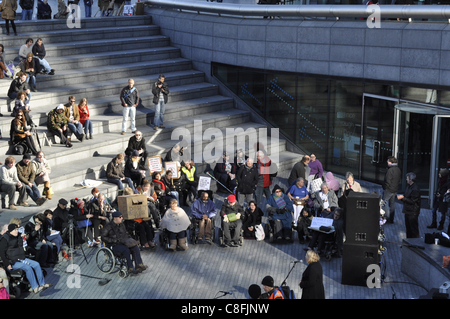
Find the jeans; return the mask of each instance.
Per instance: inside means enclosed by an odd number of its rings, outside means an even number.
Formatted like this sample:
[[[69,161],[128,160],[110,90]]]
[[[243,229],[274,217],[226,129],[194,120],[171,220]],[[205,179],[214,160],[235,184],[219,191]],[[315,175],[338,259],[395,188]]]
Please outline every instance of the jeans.
[[[31,88],[35,87],[36,85],[36,78],[35,76],[31,76],[29,74],[26,80],[27,83],[29,83]]]
[[[84,125],[84,133],[86,134],[88,133],[93,134],[93,125],[92,121],[88,120],[85,120]]]
[[[133,193],[136,193],[136,190],[133,184],[133,182],[129,177],[125,177],[124,181],[122,182],[120,179],[109,178],[108,177],[107,182],[112,183],[118,186],[119,189],[122,190],[124,189],[123,182],[126,183],[128,184],[131,189],[132,187]]]
[[[22,9],[22,20],[32,20],[33,9],[29,9],[29,10]]]
[[[28,280],[30,284],[32,289],[34,289],[45,284],[45,280],[43,275],[42,270],[38,262],[26,258],[23,262],[19,262],[21,261],[15,262],[12,266],[13,270],[20,269],[22,269],[26,274],[27,280]]]
[[[86,18],[91,17],[91,15],[92,9],[91,11],[92,6],[88,6],[87,5],[83,6],[85,7],[85,16]]]
[[[44,67],[47,73],[49,73],[51,70],[51,68],[48,62],[44,59],[40,59],[39,61],[40,65]]]
[[[390,221],[391,222],[395,221],[394,220],[395,210],[395,205],[396,193],[392,193],[386,190],[384,190],[383,195],[383,199],[385,202],[384,210],[385,212],[385,219]]]
[[[123,107],[123,111],[122,130],[123,132],[127,132],[126,131],[128,119],[129,115],[131,119],[131,130],[132,132],[136,131],[136,125],[135,121],[136,111],[136,107],[132,106],[126,106],[128,107]]]
[[[158,104],[155,105],[155,109],[154,124],[156,126],[162,126],[163,124],[165,109],[165,105],[164,101],[159,100]]]
[[[33,183],[31,187],[29,185],[25,184],[27,194],[31,197],[34,202],[36,202],[38,198],[42,197],[41,196],[40,192],[36,185]]]
[[[68,128],[76,135],[77,139],[80,139],[82,134],[83,134],[83,126],[79,121],[77,124],[71,123],[67,123]]]

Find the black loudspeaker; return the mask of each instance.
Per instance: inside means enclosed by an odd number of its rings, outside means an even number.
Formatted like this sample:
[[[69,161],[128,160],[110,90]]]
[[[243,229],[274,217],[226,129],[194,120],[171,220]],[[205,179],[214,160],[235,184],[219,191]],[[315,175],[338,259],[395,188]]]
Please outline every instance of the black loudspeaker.
[[[350,192],[349,197],[348,195],[346,208],[347,208],[345,219],[346,219],[346,243],[353,244],[357,244],[374,245],[378,243],[378,237],[380,230],[379,222],[380,218],[380,202],[381,196],[377,194],[354,192]]]
[[[342,272],[342,279],[341,283],[345,285],[366,286],[368,277],[372,275],[373,271],[368,271],[367,267],[373,264],[380,265],[380,258],[378,252],[378,245],[350,244],[345,243],[343,247]]]

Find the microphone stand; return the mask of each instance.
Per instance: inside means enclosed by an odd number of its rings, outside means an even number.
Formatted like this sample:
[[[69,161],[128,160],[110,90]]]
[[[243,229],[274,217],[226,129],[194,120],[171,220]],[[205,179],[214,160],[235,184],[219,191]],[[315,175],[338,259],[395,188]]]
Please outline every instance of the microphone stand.
[[[293,264],[294,264],[290,270],[288,274],[282,283],[281,286],[286,286],[286,283],[287,279],[297,263],[302,262],[300,261],[294,261]]]

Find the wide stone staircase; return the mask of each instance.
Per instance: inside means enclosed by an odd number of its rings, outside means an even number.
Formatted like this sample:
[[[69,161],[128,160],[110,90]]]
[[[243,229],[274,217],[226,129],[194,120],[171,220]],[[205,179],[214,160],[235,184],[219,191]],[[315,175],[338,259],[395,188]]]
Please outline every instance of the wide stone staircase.
[[[171,46],[169,38],[160,34],[159,26],[152,25],[152,16],[119,17],[82,19],[80,29],[68,29],[65,20],[42,20],[30,22],[18,22],[19,36],[6,36],[4,31],[0,41],[5,47],[6,63],[14,59],[27,38],[42,38],[47,52],[47,60],[56,72],[55,76],[37,75],[37,92],[31,92],[31,113],[40,137],[42,148],[51,166],[51,184],[55,193],[52,200],[38,208],[29,197],[30,207],[12,211],[1,209],[0,224],[9,220],[9,216],[25,216],[48,209],[54,209],[59,198],[70,198],[90,196],[91,188],[80,188],[80,182],[86,179],[105,180],[98,188],[108,196],[116,197],[117,187],[105,181],[106,166],[116,154],[124,151],[132,134],[128,127],[126,135],[121,135],[122,109],[119,99],[120,90],[126,86],[129,78],[133,78],[141,98],[136,117],[137,126],[146,139],[149,156],[159,155],[163,157],[180,138],[171,134],[182,127],[190,131],[192,144],[201,145],[202,150],[218,137],[217,130],[222,132],[224,149],[227,144],[233,144],[252,129],[265,129],[266,125],[250,122],[250,112],[236,109],[232,98],[221,96],[217,86],[206,82],[203,73],[192,69],[191,61],[181,57],[180,50]],[[59,104],[67,103],[69,95],[74,95],[77,102],[86,97],[94,127],[94,139],[79,142],[72,136],[73,148],[67,148],[59,144],[44,146],[43,136],[46,131],[47,113]],[[151,87],[161,73],[165,74],[170,91],[164,122],[166,129],[155,131],[152,126],[154,114]],[[0,154],[7,154],[11,119],[6,95],[11,81],[6,78],[0,81],[1,112],[5,115],[0,120],[0,126],[3,138],[0,142]],[[298,154],[286,151],[286,141],[280,139],[272,143],[269,128],[266,148],[270,153],[274,148],[279,154],[278,168],[280,172],[289,170],[299,158]],[[222,150],[217,149],[215,153],[205,156],[202,162],[197,161],[198,171],[202,174],[206,166],[205,162],[221,156]],[[226,128],[235,132],[236,137],[225,139]],[[246,145],[246,154],[254,156],[253,145]],[[194,134],[194,130],[199,128],[200,122],[202,134]],[[23,156],[15,155],[17,163]]]

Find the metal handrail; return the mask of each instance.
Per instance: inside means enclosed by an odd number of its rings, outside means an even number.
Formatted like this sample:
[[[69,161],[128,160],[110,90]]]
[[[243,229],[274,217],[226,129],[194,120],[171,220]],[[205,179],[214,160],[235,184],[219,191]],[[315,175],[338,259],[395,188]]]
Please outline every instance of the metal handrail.
[[[357,5],[267,5],[245,4],[238,4],[194,1],[178,0],[148,0],[143,3],[150,6],[200,12],[204,12],[236,16],[269,16],[292,17],[324,17],[347,18],[368,18],[376,9],[380,18],[423,19],[450,19],[450,5],[381,5],[377,6]]]

